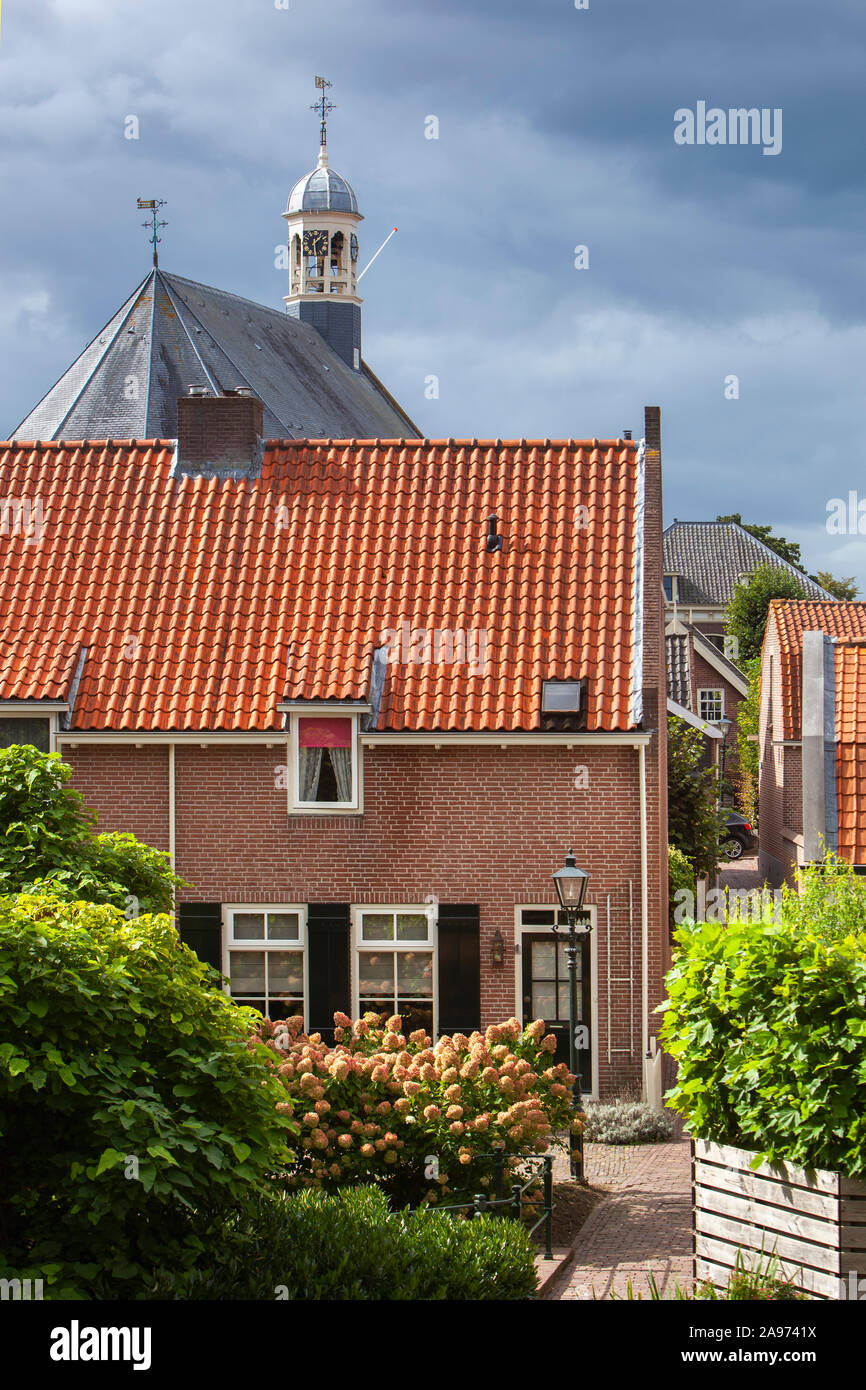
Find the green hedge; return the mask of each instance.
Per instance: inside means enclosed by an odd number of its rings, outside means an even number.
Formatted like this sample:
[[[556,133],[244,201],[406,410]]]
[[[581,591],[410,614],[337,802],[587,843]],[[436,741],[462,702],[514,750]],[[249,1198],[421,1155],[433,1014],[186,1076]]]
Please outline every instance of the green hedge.
[[[668,997],[661,1037],[678,1063],[678,1079],[667,1101],[685,1116],[692,1136],[753,1149],[770,1160],[835,1170],[857,1179],[866,1175],[866,881],[834,860],[822,869],[810,867],[802,876],[802,892],[787,890],[765,921],[685,924],[675,935],[679,953],[667,978]]]
[[[330,1194],[319,1191],[251,1197],[225,1225],[201,1268],[175,1276],[164,1272],[151,1295],[158,1298],[229,1300],[396,1300],[525,1300],[535,1295],[534,1246],[522,1225],[508,1218],[489,1216],[468,1220],[435,1211],[391,1212],[385,1196],[377,1187],[365,1186]]]
[[[214,989],[215,974],[182,944],[168,916],[127,919],[117,908],[24,895],[0,898],[0,1266],[11,1275],[28,1271],[57,1290],[118,1297],[163,1258],[193,1261],[209,1246],[199,1233],[264,1180],[274,1166],[291,1160],[284,1141],[292,1121],[275,1107],[287,1098],[275,1074],[272,1054],[248,1040],[254,1016]]]

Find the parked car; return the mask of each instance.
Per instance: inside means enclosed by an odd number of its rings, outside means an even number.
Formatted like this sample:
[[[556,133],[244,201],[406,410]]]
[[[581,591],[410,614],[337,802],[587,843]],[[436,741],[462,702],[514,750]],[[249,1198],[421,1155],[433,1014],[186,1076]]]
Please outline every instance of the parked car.
[[[727,860],[737,860],[747,853],[753,852],[757,847],[757,837],[748,819],[738,812],[729,811],[726,815],[720,838],[720,855]]]

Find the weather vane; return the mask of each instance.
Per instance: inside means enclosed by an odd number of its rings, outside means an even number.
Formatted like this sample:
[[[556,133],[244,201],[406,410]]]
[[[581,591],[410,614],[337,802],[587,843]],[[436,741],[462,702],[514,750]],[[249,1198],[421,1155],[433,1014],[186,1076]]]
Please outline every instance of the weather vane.
[[[320,141],[322,148],[326,147],[326,126],[328,113],[338,108],[327,99],[326,92],[333,84],[321,76],[315,76],[315,87],[321,91],[321,97],[309,108],[320,113],[321,127],[321,136]]]
[[[150,240],[153,246],[153,266],[158,268],[158,252],[157,248],[162,239],[158,234],[158,228],[168,225],[167,221],[157,221],[157,211],[166,204],[166,200],[145,199],[137,198],[137,205],[140,210],[148,210],[151,214],[150,219],[141,225],[152,230]]]

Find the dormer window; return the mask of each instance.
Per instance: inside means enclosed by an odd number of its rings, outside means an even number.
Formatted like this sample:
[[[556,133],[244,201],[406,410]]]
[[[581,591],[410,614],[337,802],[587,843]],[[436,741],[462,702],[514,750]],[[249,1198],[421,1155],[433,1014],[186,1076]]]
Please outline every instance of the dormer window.
[[[673,574],[667,574],[663,576],[663,589],[666,602],[670,603],[674,603],[678,602],[678,576]]]
[[[549,680],[542,683],[541,729],[547,732],[561,732],[580,731],[586,728],[586,682],[583,678],[575,680]]]
[[[322,813],[330,811],[358,811],[360,802],[359,791],[358,717],[354,714],[334,714],[328,713],[294,714],[292,722],[293,762],[292,787],[293,809]]]

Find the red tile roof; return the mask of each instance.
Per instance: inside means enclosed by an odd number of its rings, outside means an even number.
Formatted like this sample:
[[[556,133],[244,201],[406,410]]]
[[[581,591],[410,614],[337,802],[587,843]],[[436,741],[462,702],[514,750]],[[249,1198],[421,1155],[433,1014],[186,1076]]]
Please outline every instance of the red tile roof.
[[[866,637],[866,602],[843,602],[776,599],[770,603],[769,620],[774,621],[779,638],[783,739],[799,739],[801,735],[801,656],[803,631],[820,630],[832,638],[847,639]]]
[[[866,864],[866,643],[839,644],[835,652],[836,690],[836,736],[837,742],[836,765],[838,832],[838,851],[841,856],[856,864]]]
[[[0,609],[6,641],[0,650],[0,699],[66,695],[80,648],[88,649],[71,722],[76,729],[269,730],[284,724],[276,705],[287,698],[364,701],[369,693],[372,653],[387,628],[486,632],[486,661],[388,665],[378,729],[533,730],[540,728],[542,680],[587,678],[589,730],[629,729],[636,625],[634,572],[641,514],[638,445],[620,441],[269,441],[258,478],[226,480],[172,474],[173,441],[0,445],[0,498],[37,499],[42,507],[42,540],[0,533]],[[493,554],[485,549],[487,516],[496,512],[504,548]]]

